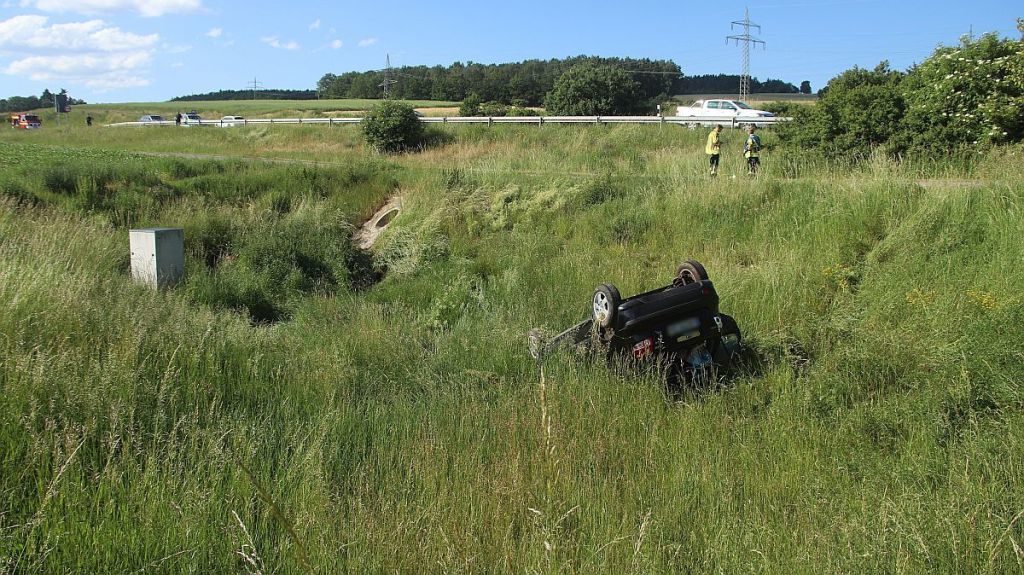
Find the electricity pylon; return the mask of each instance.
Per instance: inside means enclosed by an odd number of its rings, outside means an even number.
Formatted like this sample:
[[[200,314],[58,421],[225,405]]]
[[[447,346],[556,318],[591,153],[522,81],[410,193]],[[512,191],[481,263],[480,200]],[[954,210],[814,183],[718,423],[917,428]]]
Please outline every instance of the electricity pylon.
[[[750,29],[755,27],[759,33],[762,27],[750,21],[749,16],[749,10],[745,7],[745,18],[741,21],[735,21],[731,22],[731,29],[735,29],[736,26],[742,26],[744,31],[743,35],[733,35],[727,36],[727,42],[732,39],[738,45],[742,44],[742,73],[740,83],[740,89],[739,100],[745,100],[749,97],[750,91],[750,44],[760,44],[764,46],[765,42],[755,37],[750,34]]]
[[[247,88],[251,89],[252,91],[253,100],[256,100],[256,95],[258,90],[262,90],[263,86],[262,82],[259,82],[255,76],[254,77],[253,81],[248,84]]]
[[[386,67],[384,70],[384,81],[378,86],[383,88],[383,98],[388,100],[389,96],[389,91],[390,85],[397,83],[397,80],[390,79],[391,71],[390,57],[388,53],[386,60]]]

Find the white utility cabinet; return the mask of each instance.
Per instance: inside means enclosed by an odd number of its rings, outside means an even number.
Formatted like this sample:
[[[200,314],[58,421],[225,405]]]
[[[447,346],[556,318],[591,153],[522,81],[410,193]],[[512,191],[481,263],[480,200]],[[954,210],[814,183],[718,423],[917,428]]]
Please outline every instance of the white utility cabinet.
[[[180,282],[184,276],[184,233],[182,228],[143,228],[130,230],[131,271],[133,279],[155,288],[170,287]]]

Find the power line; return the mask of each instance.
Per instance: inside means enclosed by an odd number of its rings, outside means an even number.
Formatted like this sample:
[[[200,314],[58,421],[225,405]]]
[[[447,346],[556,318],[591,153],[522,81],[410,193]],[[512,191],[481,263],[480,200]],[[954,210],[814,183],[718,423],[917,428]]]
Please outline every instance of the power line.
[[[383,95],[384,99],[389,99],[389,90],[391,85],[397,83],[397,80],[391,79],[390,77],[392,69],[391,66],[389,53],[386,58],[386,67],[384,70],[384,80],[379,86],[383,88]]]
[[[262,82],[259,82],[254,75],[254,79],[245,87],[252,90],[253,100],[256,100],[256,94],[257,90],[264,88]]]
[[[750,28],[756,28],[759,33],[762,27],[750,21],[749,16],[749,10],[745,7],[745,18],[741,21],[735,21],[731,22],[731,30],[738,26],[742,26],[744,31],[743,35],[731,35],[727,36],[727,43],[731,40],[735,41],[737,45],[742,44],[742,74],[740,80],[740,89],[739,100],[745,100],[749,97],[750,91],[750,45],[754,43],[755,47],[759,43],[764,46],[765,42],[755,37],[750,34]]]

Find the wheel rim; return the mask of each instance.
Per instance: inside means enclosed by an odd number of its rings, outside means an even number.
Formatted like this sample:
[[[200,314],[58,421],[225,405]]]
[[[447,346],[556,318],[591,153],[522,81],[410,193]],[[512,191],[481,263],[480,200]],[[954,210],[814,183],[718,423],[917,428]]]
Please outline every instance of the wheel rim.
[[[594,296],[593,301],[593,311],[594,317],[598,322],[603,323],[605,322],[610,312],[610,304],[608,296],[602,291],[598,291]]]
[[[684,285],[688,285],[699,281],[698,275],[694,269],[689,266],[684,266],[679,272],[678,276]]]

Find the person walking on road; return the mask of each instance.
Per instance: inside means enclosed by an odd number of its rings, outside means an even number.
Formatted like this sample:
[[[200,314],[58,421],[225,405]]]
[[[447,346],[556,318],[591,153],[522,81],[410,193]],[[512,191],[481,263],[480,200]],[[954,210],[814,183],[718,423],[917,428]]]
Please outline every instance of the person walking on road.
[[[720,157],[720,134],[723,128],[719,123],[709,134],[707,138],[705,152],[709,156],[710,174],[713,177],[717,176]]]
[[[755,176],[760,164],[759,155],[761,148],[761,141],[759,137],[755,132],[756,128],[753,124],[748,127],[748,134],[744,146],[744,155],[747,159],[748,171],[748,175]]]

